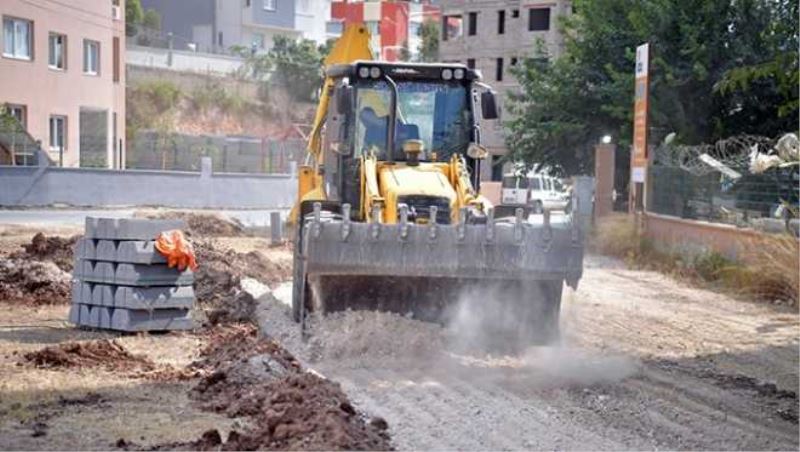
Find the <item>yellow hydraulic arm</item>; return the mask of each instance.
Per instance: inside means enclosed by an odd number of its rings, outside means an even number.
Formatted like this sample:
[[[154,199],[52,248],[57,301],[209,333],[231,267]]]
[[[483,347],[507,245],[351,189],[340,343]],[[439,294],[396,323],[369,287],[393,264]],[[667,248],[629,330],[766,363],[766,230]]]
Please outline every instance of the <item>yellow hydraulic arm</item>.
[[[322,177],[318,169],[323,160],[322,147],[322,132],[334,83],[333,79],[326,76],[317,108],[307,148],[307,159],[298,169],[298,189],[297,200],[289,216],[289,223],[294,224],[297,219],[301,202],[307,200],[325,200],[325,194],[322,188]],[[342,35],[336,42],[324,62],[325,69],[336,64],[347,64],[359,60],[371,60],[372,56],[369,45],[370,41],[370,33],[363,24],[352,24],[346,26]]]

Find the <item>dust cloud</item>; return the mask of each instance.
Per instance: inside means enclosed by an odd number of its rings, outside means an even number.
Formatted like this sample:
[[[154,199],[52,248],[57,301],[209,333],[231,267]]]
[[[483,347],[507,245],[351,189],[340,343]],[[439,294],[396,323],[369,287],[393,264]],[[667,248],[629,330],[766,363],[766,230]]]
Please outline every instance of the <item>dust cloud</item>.
[[[555,341],[543,346],[531,342],[532,335],[528,329],[508,333],[519,325],[520,318],[529,319],[538,312],[519,313],[517,300],[507,300],[512,291],[502,287],[485,288],[465,290],[457,304],[449,310],[444,325],[416,320],[407,315],[374,311],[346,311],[331,313],[325,316],[312,315],[309,319],[310,338],[305,345],[304,359],[322,368],[387,369],[408,371],[414,374],[445,378],[456,378],[496,383],[505,381],[535,387],[549,387],[571,385],[586,385],[619,381],[636,374],[639,364],[631,358],[575,347],[563,341]],[[508,309],[499,308],[498,302],[506,302]]]

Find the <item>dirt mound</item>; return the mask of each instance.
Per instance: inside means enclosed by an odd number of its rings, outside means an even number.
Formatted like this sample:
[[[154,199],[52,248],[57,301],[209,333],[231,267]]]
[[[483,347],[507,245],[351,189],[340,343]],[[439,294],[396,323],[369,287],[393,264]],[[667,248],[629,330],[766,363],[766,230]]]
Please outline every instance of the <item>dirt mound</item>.
[[[67,238],[55,236],[46,237],[43,233],[39,232],[33,236],[30,244],[21,245],[25,251],[19,251],[11,254],[9,258],[26,259],[31,259],[46,262],[52,262],[57,265],[60,269],[67,272],[71,272],[73,268],[73,249],[77,241],[81,236],[77,235]]]
[[[179,219],[184,220],[187,224],[187,228],[186,232],[188,236],[197,238],[210,237],[225,237],[246,236],[245,228],[243,224],[236,219],[229,219],[216,214],[212,214],[189,212],[172,211],[149,214],[145,214],[141,215],[137,213],[135,216],[143,216],[150,219]]]
[[[69,302],[71,289],[70,285],[71,275],[53,262],[32,260],[25,258],[10,258],[0,260],[0,301],[17,304],[40,305],[65,304]]]
[[[154,371],[156,367],[153,362],[145,357],[132,354],[116,341],[110,340],[96,340],[84,342],[69,342],[53,346],[49,346],[37,351],[26,353],[24,359],[35,366],[46,368],[101,367],[111,371]]]
[[[195,275],[195,290],[199,308],[205,312],[208,322],[212,325],[248,321],[252,319],[255,311],[256,300],[241,288],[242,278],[250,277],[264,284],[273,284],[286,279],[291,270],[280,264],[272,261],[259,252],[240,253],[230,250],[219,249],[211,242],[195,243],[195,251],[199,265]]]
[[[198,383],[191,395],[207,409],[224,413],[232,417],[249,416],[253,427],[245,431],[232,431],[225,442],[217,430],[207,431],[199,440],[187,443],[162,445],[158,448],[206,450],[253,450],[257,449],[284,450],[331,450],[335,449],[384,450],[391,448],[386,431],[388,426],[382,418],[367,423],[364,416],[357,412],[337,384],[311,373],[303,372],[295,358],[272,339],[258,336],[257,328],[251,325],[233,325],[209,330],[209,345],[201,352],[203,358],[194,365],[211,372]]]

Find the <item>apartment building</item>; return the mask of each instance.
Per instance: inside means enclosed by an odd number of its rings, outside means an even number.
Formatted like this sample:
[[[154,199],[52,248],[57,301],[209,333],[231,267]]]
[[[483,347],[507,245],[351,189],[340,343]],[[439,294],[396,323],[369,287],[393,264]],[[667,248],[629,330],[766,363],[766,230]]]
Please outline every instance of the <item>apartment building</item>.
[[[141,0],[143,8],[156,10],[162,16],[162,33],[172,33],[173,47],[179,50],[186,49],[214,53],[226,53],[234,46],[240,46],[258,52],[265,52],[271,48],[275,36],[282,35],[294,38],[304,38],[313,40],[321,44],[334,35],[329,32],[327,27],[331,14],[331,0]]]
[[[448,62],[458,62],[481,71],[485,81],[497,90],[498,107],[501,111],[501,120],[484,124],[482,132],[483,143],[488,147],[492,155],[492,164],[482,166],[482,179],[501,180],[502,168],[496,164],[508,151],[505,144],[502,122],[510,119],[503,106],[509,92],[520,88],[510,70],[524,58],[534,57],[537,46],[541,45],[548,58],[555,58],[563,52],[564,40],[557,26],[558,17],[573,13],[570,0],[533,1],[523,2],[516,0],[443,0],[439,3],[442,9],[440,51],[440,60]]]
[[[401,59],[404,49],[408,51],[408,55],[412,60],[416,58],[421,41],[421,27],[424,20],[439,20],[439,8],[428,1],[361,1],[343,0],[333,2],[331,15],[333,22],[337,22],[342,26],[354,23],[363,23],[370,30],[372,51],[376,58],[388,61],[396,61]]]
[[[2,0],[0,4],[3,31],[0,35],[0,104],[4,104],[55,163],[60,165],[114,168],[124,168],[125,110],[125,41],[124,0]]]

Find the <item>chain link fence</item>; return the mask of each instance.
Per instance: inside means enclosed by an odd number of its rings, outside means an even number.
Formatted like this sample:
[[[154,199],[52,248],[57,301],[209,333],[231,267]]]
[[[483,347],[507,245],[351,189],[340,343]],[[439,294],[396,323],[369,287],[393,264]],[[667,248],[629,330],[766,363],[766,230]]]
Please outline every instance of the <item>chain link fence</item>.
[[[666,143],[656,148],[653,163],[650,168],[650,208],[652,212],[682,218],[766,229],[784,224],[788,226],[790,220],[798,217],[798,187],[800,183],[798,168],[798,139],[793,133],[777,138],[754,136],[738,136],[712,144],[689,146]]]
[[[152,131],[144,131],[138,133],[129,145],[127,152],[127,169],[149,169],[199,172],[201,168],[201,157],[211,157],[214,172],[237,173],[290,174],[290,162],[301,162],[305,152],[306,142],[299,139],[278,140],[245,136],[209,136],[203,135],[165,134]]]

